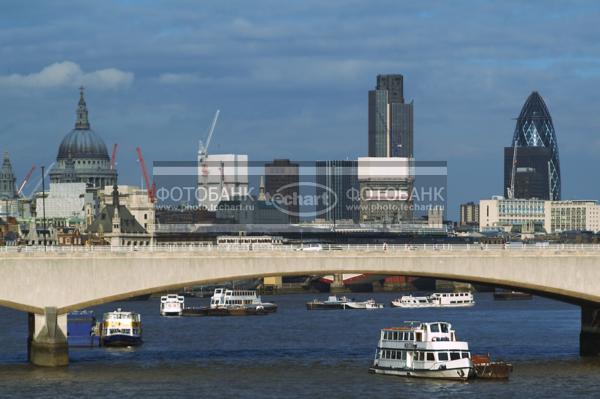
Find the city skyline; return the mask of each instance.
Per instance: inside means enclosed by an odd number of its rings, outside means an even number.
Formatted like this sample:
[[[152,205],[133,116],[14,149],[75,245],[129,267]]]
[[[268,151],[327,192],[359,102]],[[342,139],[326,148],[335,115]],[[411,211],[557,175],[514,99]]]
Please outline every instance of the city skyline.
[[[70,4],[55,6],[40,3],[35,12],[23,14],[20,4],[3,4],[1,53],[7,56],[0,74],[1,139],[20,181],[33,164],[48,166],[55,157],[54,149],[72,125],[74,89],[82,83],[89,87],[87,98],[94,127],[108,145],[119,142],[118,166],[120,182],[138,184],[141,179],[134,148],[140,146],[148,160],[194,159],[197,140],[202,138],[216,108],[222,109],[222,118],[215,134],[213,151],[223,153],[249,153],[249,159],[289,158],[293,160],[352,159],[367,155],[367,92],[377,74],[399,73],[405,76],[405,90],[415,102],[415,157],[420,160],[448,160],[450,217],[456,219],[459,203],[501,194],[503,147],[509,146],[515,118],[526,95],[535,89],[543,94],[552,113],[561,148],[562,197],[566,199],[600,199],[600,188],[583,178],[596,164],[600,141],[595,134],[600,122],[594,111],[594,88],[599,81],[598,66],[599,48],[588,37],[600,9],[593,3],[580,3],[565,14],[561,4],[543,6],[527,5],[515,16],[509,3],[489,2],[488,7],[463,4],[437,7],[435,12],[423,12],[424,7],[403,6],[403,14],[383,12],[357,3],[350,8],[344,22],[337,19],[334,8],[321,5],[286,5],[279,8],[280,20],[232,5],[207,4],[206,8],[187,6],[168,8],[157,3],[146,10],[121,4],[114,13],[103,13],[105,6]],[[386,34],[365,30],[376,19],[381,27],[393,22],[401,27],[398,40],[382,41]],[[566,20],[560,42],[542,40],[551,36],[551,24],[543,23],[559,15]],[[121,23],[135,11],[141,23],[138,31]],[[83,25],[73,23],[74,14],[100,15]],[[226,63],[232,51],[240,53],[239,66]],[[158,10],[172,18],[158,24],[153,13]],[[344,46],[343,28],[354,48]],[[103,31],[92,43],[87,33]],[[318,30],[315,37],[301,21]],[[456,27],[449,21],[458,19],[466,23]],[[120,27],[107,34],[105,25]],[[118,41],[118,34],[131,39]],[[526,11],[535,8],[535,17]]]

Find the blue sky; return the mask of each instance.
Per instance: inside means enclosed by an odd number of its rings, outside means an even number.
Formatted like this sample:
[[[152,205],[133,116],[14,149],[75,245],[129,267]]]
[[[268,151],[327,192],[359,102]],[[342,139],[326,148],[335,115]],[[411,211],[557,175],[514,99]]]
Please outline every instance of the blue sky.
[[[593,1],[564,2],[548,1],[357,1],[112,1],[92,2],[60,1],[3,1],[0,5],[0,151],[8,150],[20,180],[32,164],[49,165],[56,156],[58,145],[74,124],[79,84],[85,84],[92,128],[102,136],[110,150],[112,143],[119,142],[118,168],[121,182],[139,184],[140,174],[134,147],[141,146],[148,163],[157,160],[193,160],[216,108],[222,109],[211,151],[247,153],[252,161],[286,157],[300,160],[356,158],[367,154],[367,95],[379,73],[402,73],[405,78],[405,98],[415,102],[415,153],[418,160],[448,160],[450,217],[456,217],[458,203],[502,193],[503,147],[510,145],[516,117],[530,92],[537,89],[544,98],[553,117],[559,143],[564,199],[600,199],[597,170],[600,159],[600,29],[600,3]]]

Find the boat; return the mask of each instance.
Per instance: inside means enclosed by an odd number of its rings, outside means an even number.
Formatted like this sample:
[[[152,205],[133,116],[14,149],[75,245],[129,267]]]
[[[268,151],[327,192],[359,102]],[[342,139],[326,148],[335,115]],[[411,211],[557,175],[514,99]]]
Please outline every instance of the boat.
[[[532,294],[518,291],[507,291],[501,290],[503,291],[495,291],[493,295],[494,296],[494,300],[528,300],[532,299],[533,295]]]
[[[142,336],[141,317],[139,313],[124,311],[119,307],[116,311],[108,312],[103,315],[103,319],[101,333],[101,342],[102,346],[122,347],[127,346],[137,346],[142,344]]]
[[[504,361],[492,361],[490,354],[486,355],[473,355],[472,360],[474,367],[474,376],[481,379],[508,379],[513,369],[512,364]]]
[[[67,342],[70,347],[90,347],[99,346],[100,342],[99,336],[95,333],[96,319],[93,311],[87,310],[80,311],[69,312],[67,316]]]
[[[275,303],[263,302],[260,296],[258,296],[255,290],[233,290],[222,288],[216,288],[214,292],[208,307],[198,307],[184,308],[181,314],[184,316],[230,316],[253,315],[265,315],[271,313],[276,312],[278,307]]]
[[[421,296],[405,295],[398,299],[391,301],[391,305],[394,307],[409,308],[420,308],[443,307],[472,307],[475,303],[473,294],[469,292],[458,292],[456,293],[434,293],[429,296]]]
[[[420,296],[406,295],[399,298],[391,301],[391,307],[414,308],[437,307],[438,305],[431,300],[429,296]]]
[[[343,296],[339,298],[336,296],[329,296],[327,300],[323,301],[316,299],[306,303],[307,310],[322,310],[345,309],[350,307],[348,305],[351,301],[347,297]]]
[[[369,370],[370,373],[421,378],[433,378],[465,381],[474,375],[474,368],[467,342],[457,340],[455,332],[449,322],[407,322],[402,326],[382,329],[373,365]]]
[[[350,309],[380,309],[384,307],[384,305],[380,303],[378,303],[373,299],[368,299],[370,300],[360,302],[352,301],[348,302],[346,306]]]
[[[174,294],[169,294],[160,297],[160,312],[161,316],[181,316],[182,312],[184,308],[184,297],[180,295]]]

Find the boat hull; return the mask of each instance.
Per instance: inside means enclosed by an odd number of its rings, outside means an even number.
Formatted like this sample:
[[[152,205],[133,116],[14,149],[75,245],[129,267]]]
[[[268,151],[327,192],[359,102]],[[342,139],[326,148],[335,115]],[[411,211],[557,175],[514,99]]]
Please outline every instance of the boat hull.
[[[329,303],[309,302],[307,303],[306,304],[307,310],[326,310],[347,309],[351,309],[348,305],[347,303]]]
[[[223,307],[210,308],[212,307],[190,308],[185,308],[182,312],[181,316],[242,316],[265,315],[276,312],[278,307],[276,304],[268,303],[263,303],[265,304],[254,306],[255,305],[247,306]]]
[[[121,334],[114,334],[116,335],[104,336],[101,338],[101,342],[102,346],[111,347],[121,347],[138,346],[143,343],[141,336],[133,336]]]
[[[424,378],[441,379],[450,380],[465,381],[473,376],[473,369],[470,367],[462,367],[438,370],[425,370],[403,369],[392,368],[372,367],[368,371],[375,374],[401,376],[401,377]]]

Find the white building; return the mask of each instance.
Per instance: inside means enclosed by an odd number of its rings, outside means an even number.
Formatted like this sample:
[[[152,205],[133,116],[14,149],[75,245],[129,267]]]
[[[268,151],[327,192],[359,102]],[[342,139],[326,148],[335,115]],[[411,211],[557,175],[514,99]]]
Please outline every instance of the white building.
[[[412,184],[414,180],[414,164],[411,158],[390,157],[386,158],[380,157],[359,157],[358,162],[358,179],[360,187],[360,222],[396,223],[412,219]]]
[[[216,211],[219,202],[232,200],[237,197],[243,197],[248,195],[248,156],[237,154],[209,154],[203,159],[199,156],[198,160],[199,164],[198,168],[198,189],[196,195],[198,201],[198,205],[205,208],[210,211]]]
[[[86,189],[86,183],[79,182],[77,183],[51,183],[49,189],[46,193],[45,201],[43,201],[41,193],[36,199],[36,210],[38,217],[42,218],[43,209],[45,205],[45,216],[49,219],[84,219],[84,209]]]
[[[120,204],[126,207],[140,225],[151,235],[153,235],[155,231],[155,207],[148,197],[148,193],[147,190],[136,186],[122,185],[118,185],[119,200]],[[102,202],[107,205],[113,205],[113,187],[106,186],[104,189]]]
[[[600,232],[600,205],[595,201],[547,201],[535,199],[506,199],[500,196],[496,196],[492,199],[480,200],[480,231],[499,229],[510,231],[513,226],[521,226],[521,230],[533,232],[536,227],[544,229],[546,233],[557,233],[574,230]]]
[[[600,206],[596,201],[582,200],[575,200],[571,201],[545,201],[545,227],[547,232],[557,233],[574,230],[600,232]]]

